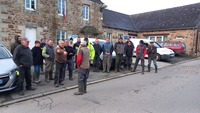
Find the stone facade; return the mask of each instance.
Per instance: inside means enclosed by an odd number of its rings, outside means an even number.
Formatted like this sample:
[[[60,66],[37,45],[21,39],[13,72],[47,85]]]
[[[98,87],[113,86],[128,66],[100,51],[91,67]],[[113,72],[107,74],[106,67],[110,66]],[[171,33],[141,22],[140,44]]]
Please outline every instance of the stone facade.
[[[177,41],[184,42],[186,45],[186,53],[192,55],[195,53],[196,40],[197,34],[197,30],[195,29],[188,29],[186,30],[176,30],[162,31],[146,32],[142,32],[138,33],[138,38],[147,38],[151,36],[164,36],[165,38],[165,39],[161,41]]]
[[[56,32],[57,30],[61,30],[66,32],[66,38],[70,35],[78,35],[83,36],[83,34],[80,34],[80,30],[86,25],[94,26],[99,32],[101,34],[103,30],[102,29],[102,19],[101,21],[102,13],[100,12],[100,8],[101,4],[95,3],[89,0],[65,0],[66,2],[66,20],[64,20],[62,15],[58,15],[58,0],[36,0],[36,10],[29,10],[25,8],[25,0],[1,0],[0,3],[0,42],[2,43],[9,48],[10,48],[10,43],[14,41],[14,36],[18,34],[19,34],[23,37],[24,37],[26,32],[25,29],[28,28],[32,28],[36,29],[36,39],[40,39],[42,37],[46,37],[53,38],[56,42]],[[86,21],[82,19],[82,5],[85,4],[89,6],[89,21]]]

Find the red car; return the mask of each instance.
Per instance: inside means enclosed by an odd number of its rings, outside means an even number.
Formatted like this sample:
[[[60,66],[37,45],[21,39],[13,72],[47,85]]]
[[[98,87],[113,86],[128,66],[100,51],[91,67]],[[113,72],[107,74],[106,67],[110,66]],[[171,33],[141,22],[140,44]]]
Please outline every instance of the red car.
[[[186,47],[185,43],[181,42],[159,42],[161,46],[162,45],[164,47],[168,48],[174,51],[175,54],[185,54],[186,50]]]

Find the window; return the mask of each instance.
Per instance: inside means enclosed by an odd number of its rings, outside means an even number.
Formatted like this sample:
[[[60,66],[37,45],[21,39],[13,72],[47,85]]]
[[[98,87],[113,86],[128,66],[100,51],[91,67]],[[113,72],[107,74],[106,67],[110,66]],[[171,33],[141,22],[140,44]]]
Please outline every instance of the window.
[[[158,42],[167,41],[168,39],[168,37],[166,36],[149,36],[144,38]]]
[[[25,0],[25,8],[31,10],[36,10],[36,0]]]
[[[110,40],[111,42],[112,37],[112,33],[107,33],[107,38],[111,39]]]
[[[58,0],[58,14],[64,16],[66,13],[65,9],[66,11],[66,9],[65,5],[66,7],[65,3],[66,4],[65,0]]]
[[[118,34],[118,38],[123,38],[123,34]]]
[[[177,36],[176,39],[183,39],[183,36]]]
[[[83,5],[82,14],[83,20],[89,20],[89,6],[87,5]]]
[[[64,31],[58,30],[57,33],[57,45],[59,41],[62,40],[64,41],[66,38],[66,32]]]

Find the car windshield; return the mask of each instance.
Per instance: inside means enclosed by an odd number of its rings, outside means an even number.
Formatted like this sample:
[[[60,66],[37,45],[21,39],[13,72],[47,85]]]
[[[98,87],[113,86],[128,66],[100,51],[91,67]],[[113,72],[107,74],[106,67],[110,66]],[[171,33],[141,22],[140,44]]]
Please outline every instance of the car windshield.
[[[162,48],[162,46],[156,42],[154,42],[154,46],[158,48]]]
[[[5,48],[0,46],[0,59],[12,58],[11,57],[11,56]]]

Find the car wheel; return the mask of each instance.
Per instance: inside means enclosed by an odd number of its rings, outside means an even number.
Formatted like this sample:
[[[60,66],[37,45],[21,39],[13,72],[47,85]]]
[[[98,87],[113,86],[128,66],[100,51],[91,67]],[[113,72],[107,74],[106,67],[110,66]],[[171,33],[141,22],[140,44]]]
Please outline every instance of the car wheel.
[[[158,55],[157,53],[156,60],[159,61],[161,57],[159,54]]]

